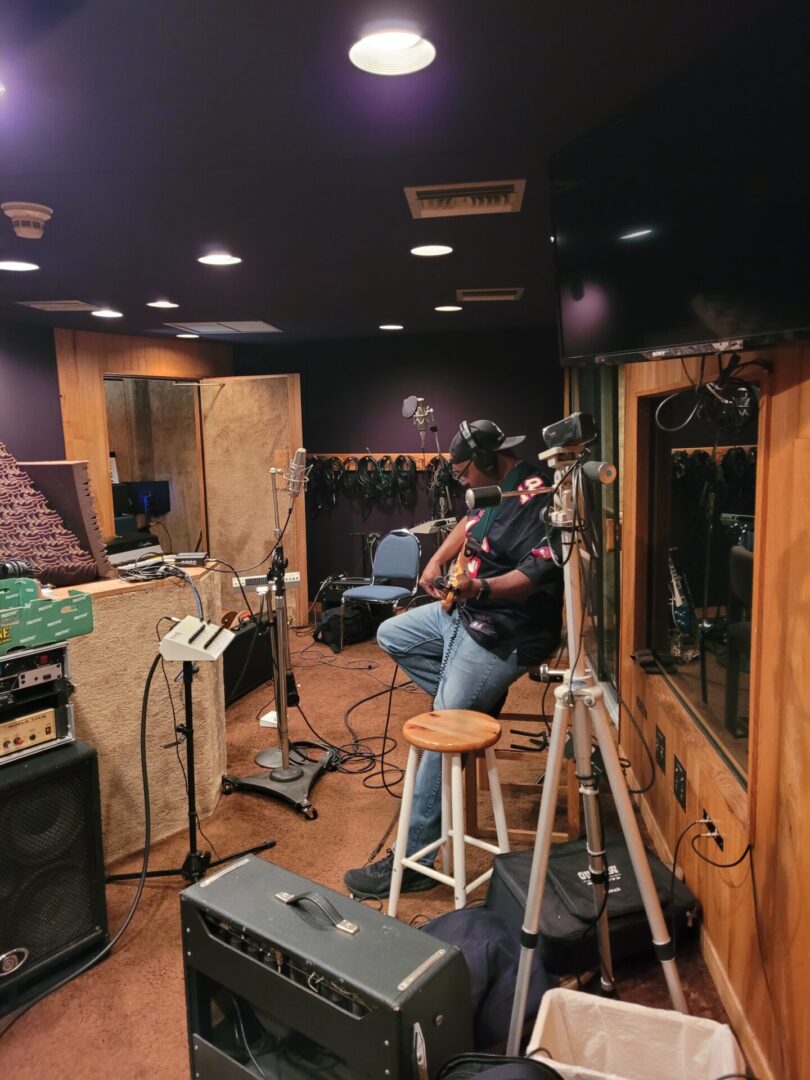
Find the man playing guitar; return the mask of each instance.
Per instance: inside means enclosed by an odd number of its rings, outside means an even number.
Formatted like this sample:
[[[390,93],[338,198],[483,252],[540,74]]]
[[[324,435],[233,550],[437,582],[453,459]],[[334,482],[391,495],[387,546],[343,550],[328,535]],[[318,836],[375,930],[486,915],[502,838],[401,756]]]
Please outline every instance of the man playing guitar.
[[[420,687],[432,696],[434,709],[470,709],[498,716],[510,684],[528,669],[547,658],[559,644],[562,618],[563,573],[552,557],[551,542],[539,517],[550,496],[540,471],[517,457],[512,448],[524,441],[525,436],[507,437],[492,420],[462,421],[449,449],[456,479],[467,488],[498,484],[503,490],[522,492],[494,507],[471,511],[461,519],[426,565],[419,585],[438,602],[415,607],[379,625],[377,642]],[[441,821],[441,754],[425,751],[417,776],[407,852],[414,851],[439,838]],[[354,896],[388,896],[393,866],[391,854],[379,861],[346,872],[344,880]],[[405,869],[402,892],[434,888],[435,880]],[[441,566],[458,559],[448,579],[441,578]]]

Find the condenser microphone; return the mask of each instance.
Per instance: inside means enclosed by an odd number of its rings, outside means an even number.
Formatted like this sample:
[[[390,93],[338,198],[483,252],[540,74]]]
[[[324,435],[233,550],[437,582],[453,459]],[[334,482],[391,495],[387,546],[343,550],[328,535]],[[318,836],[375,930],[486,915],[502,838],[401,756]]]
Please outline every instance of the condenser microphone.
[[[468,488],[465,494],[465,500],[466,504],[469,509],[485,508],[499,505],[503,497],[502,489],[496,485],[491,485],[477,488]]]
[[[290,497],[291,504],[295,499],[305,488],[309,471],[306,464],[306,449],[298,447],[290,464],[287,490],[288,490]]]

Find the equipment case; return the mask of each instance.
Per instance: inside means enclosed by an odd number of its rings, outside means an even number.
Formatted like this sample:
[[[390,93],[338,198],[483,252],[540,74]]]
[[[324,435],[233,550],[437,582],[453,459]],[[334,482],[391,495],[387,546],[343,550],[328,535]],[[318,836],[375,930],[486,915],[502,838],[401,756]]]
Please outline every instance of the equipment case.
[[[593,892],[590,879],[585,838],[552,846],[542,904],[538,948],[547,971],[560,975],[578,974],[599,967],[598,943],[594,925]],[[607,908],[612,959],[620,960],[652,950],[651,934],[628,852],[621,835],[608,833],[605,840],[609,877]],[[533,852],[529,850],[496,856],[485,905],[518,931],[523,924]],[[651,870],[667,923],[677,940],[683,940],[698,923],[699,903],[686,885],[676,878],[671,907],[669,902],[673,873],[654,854],[647,851]]]
[[[366,1077],[435,1078],[445,1060],[472,1047],[471,991],[467,966],[460,951],[396,920],[250,854],[182,892],[181,905],[191,1071],[200,1080],[256,1076],[256,1061],[263,1075],[288,1078],[317,1076],[344,1079]]]

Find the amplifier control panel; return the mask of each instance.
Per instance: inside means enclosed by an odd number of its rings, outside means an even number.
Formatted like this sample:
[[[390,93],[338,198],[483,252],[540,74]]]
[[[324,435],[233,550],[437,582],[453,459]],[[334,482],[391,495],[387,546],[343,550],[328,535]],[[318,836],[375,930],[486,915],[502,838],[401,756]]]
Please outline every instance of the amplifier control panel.
[[[17,754],[21,751],[58,739],[56,709],[49,708],[21,717],[0,724],[0,757]]]

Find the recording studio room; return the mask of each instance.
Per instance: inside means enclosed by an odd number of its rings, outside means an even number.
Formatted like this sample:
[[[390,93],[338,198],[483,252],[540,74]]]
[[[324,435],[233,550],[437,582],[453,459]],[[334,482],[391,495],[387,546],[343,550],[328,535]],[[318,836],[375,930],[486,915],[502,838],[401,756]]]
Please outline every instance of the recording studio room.
[[[810,17],[802,5],[761,0],[583,3],[467,0],[3,0],[0,28],[0,1075],[18,1080],[305,1078],[435,1080],[801,1080],[810,1075],[810,1028],[803,1002],[810,962],[810,727],[806,702],[810,648],[810,234],[807,223]]]

